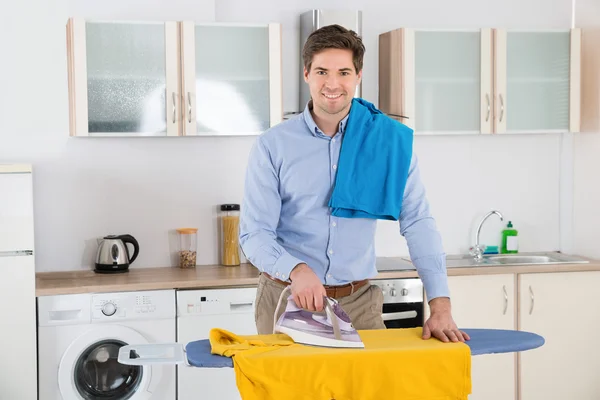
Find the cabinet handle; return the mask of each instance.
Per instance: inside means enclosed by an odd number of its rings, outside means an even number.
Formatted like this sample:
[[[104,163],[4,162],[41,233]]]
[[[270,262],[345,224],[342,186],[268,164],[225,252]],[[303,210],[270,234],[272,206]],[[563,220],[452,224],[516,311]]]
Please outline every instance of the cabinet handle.
[[[192,109],[191,96],[191,92],[188,92],[188,123],[191,123],[192,115]]]
[[[175,123],[176,121],[176,95],[174,91],[172,94],[172,122]]]
[[[505,315],[507,311],[508,302],[508,298],[507,291],[505,285],[503,285],[504,301],[504,308],[503,315]]]
[[[531,303],[529,313],[531,315],[533,311],[534,305],[534,294],[532,289],[530,285],[529,287],[529,291],[530,293]]]
[[[504,108],[503,97],[501,93],[499,96],[501,107],[500,105],[501,109],[499,121],[502,122],[504,112]]]
[[[490,100],[489,93],[486,93],[487,107],[486,123],[487,122],[488,122],[490,114]]]

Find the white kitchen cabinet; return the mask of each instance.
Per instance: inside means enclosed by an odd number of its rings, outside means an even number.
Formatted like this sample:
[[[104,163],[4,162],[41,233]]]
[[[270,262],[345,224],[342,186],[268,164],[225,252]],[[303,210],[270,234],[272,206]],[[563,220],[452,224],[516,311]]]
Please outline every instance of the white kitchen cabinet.
[[[379,108],[392,116],[402,116],[401,121],[415,130],[417,134],[467,133],[492,132],[492,77],[491,58],[492,54],[491,29],[464,31],[448,31],[416,30],[403,28],[379,35]]]
[[[581,33],[579,29],[556,31],[517,31],[486,28],[474,31],[439,31],[401,28],[379,35],[379,109],[414,129],[416,134],[464,134],[578,132],[580,125],[580,81]]]
[[[495,30],[495,83],[497,100],[496,104],[495,133],[548,132],[579,132],[580,106],[580,74],[581,34],[578,29],[555,31],[527,31]]]
[[[519,329],[539,334],[545,338],[545,344],[541,348],[519,354],[520,400],[561,400],[566,399],[595,400],[600,398],[600,348],[597,344],[597,334],[600,330],[600,291],[600,271],[595,271],[583,272],[547,273],[519,275]]]
[[[505,329],[512,330],[516,329],[516,311],[515,274],[503,274],[501,275],[481,275],[449,276],[448,281],[451,298],[453,318],[460,329],[470,328],[493,329]],[[506,400],[515,399],[516,391],[515,373],[516,369],[516,355],[512,353],[501,354],[477,355],[472,357],[472,393],[469,400]],[[426,305],[426,317],[429,317],[429,309]]]
[[[215,23],[211,24],[177,21],[100,21],[70,18],[67,25],[70,125],[71,136],[179,136],[202,135],[238,135],[257,134],[282,121],[281,46],[281,24],[250,25]]]
[[[282,120],[281,55],[281,33],[279,24],[260,25],[222,24],[196,23],[188,21],[182,23],[184,102],[184,134],[189,136],[196,135],[253,135],[261,133]]]

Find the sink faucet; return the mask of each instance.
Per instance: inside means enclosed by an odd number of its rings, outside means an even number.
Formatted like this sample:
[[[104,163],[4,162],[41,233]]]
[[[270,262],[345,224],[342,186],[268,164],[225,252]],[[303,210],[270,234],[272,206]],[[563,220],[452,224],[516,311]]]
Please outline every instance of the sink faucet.
[[[490,216],[494,214],[498,215],[501,221],[503,221],[503,217],[501,213],[496,210],[492,210],[485,215],[480,222],[476,232],[475,241],[475,246],[470,248],[470,255],[474,257],[475,261],[480,262],[483,258],[483,253],[486,247],[479,244],[480,236],[480,232],[482,227],[484,223]]]

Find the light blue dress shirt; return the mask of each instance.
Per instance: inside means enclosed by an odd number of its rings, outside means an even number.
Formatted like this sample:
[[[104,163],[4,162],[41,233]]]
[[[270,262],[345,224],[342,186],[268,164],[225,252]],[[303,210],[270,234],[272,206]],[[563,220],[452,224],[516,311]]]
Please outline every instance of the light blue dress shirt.
[[[240,221],[240,244],[247,259],[261,271],[281,280],[288,281],[291,270],[299,263],[307,263],[325,285],[340,285],[359,280],[375,277],[377,273],[375,247],[376,219],[332,217],[328,202],[334,185],[341,144],[348,116],[341,121],[338,132],[332,137],[327,136],[318,128],[311,115],[308,103],[303,113],[268,130],[258,137],[249,156]],[[400,233],[406,239],[411,258],[422,281],[429,300],[438,297],[449,297],[444,250],[439,232],[430,211],[423,184],[420,179],[417,159],[413,152],[399,220]]]

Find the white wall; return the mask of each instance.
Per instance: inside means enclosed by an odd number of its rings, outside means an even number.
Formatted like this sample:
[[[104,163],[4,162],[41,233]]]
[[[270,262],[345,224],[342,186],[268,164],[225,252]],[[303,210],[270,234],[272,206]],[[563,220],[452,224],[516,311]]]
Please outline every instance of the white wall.
[[[216,233],[216,207],[220,202],[241,202],[245,161],[254,138],[161,138],[93,139],[69,138],[67,90],[65,24],[69,16],[123,19],[188,19],[231,22],[282,22],[283,28],[284,111],[297,110],[299,62],[298,33],[298,14],[313,8],[323,7],[324,2],[315,0],[287,1],[263,0],[259,3],[242,0],[183,0],[58,1],[27,0],[0,6],[0,47],[11,62],[0,62],[0,162],[31,162],[34,166],[37,271],[88,269],[92,264],[96,238],[106,234],[131,233],[140,241],[141,254],[132,267],[171,266],[169,255],[169,232],[180,226],[199,226],[200,264],[218,263]],[[428,193],[448,253],[466,252],[472,241],[472,234],[479,217],[492,208],[497,208],[520,229],[522,251],[560,249],[560,164],[561,138],[558,134],[496,137],[418,137],[416,144]],[[327,2],[327,8],[350,8],[363,10],[364,40],[367,48],[362,95],[377,105],[377,38],[379,33],[400,27],[476,27],[569,28],[571,21],[571,0],[555,1],[550,8],[544,0],[381,1],[336,0]],[[407,255],[406,247],[398,232],[397,224],[381,222],[377,238],[378,255]],[[488,245],[498,238],[501,224],[491,219],[482,236]]]
[[[600,167],[600,132],[588,132],[575,135],[574,142],[574,227],[573,244],[575,252],[590,257],[600,257],[600,213],[598,209],[600,202],[600,181],[599,177]],[[586,29],[600,30],[600,3],[596,0],[578,0],[576,4],[576,26]],[[594,90],[600,90],[597,86]]]

